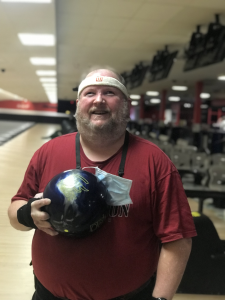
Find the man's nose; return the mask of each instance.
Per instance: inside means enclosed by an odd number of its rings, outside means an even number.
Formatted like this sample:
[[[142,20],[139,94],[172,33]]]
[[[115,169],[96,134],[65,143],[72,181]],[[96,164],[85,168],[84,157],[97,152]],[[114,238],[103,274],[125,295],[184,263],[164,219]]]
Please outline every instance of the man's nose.
[[[100,103],[105,102],[104,95],[103,97],[102,93],[97,93],[94,101],[96,103]]]

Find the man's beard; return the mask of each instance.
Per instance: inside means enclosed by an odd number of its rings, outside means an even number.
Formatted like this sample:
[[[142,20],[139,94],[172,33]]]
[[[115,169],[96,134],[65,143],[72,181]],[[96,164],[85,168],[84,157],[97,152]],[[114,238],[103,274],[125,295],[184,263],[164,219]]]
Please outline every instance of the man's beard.
[[[104,142],[116,140],[123,135],[126,129],[127,123],[130,120],[129,115],[129,107],[128,103],[125,99],[120,109],[117,112],[112,114],[109,120],[105,121],[102,125],[93,124],[89,118],[89,114],[87,117],[82,114],[80,110],[79,102],[78,102],[76,111],[75,116],[77,124],[77,128],[80,134],[86,139],[93,142],[102,141]]]

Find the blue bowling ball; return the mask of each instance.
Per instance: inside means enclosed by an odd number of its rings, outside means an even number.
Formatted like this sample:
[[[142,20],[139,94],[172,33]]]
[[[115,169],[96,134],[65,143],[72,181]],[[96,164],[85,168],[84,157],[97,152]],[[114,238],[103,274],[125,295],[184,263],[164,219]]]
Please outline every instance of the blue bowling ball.
[[[103,225],[107,217],[109,209],[107,202],[110,198],[109,194],[106,187],[96,176],[89,172],[81,170],[74,169],[63,172],[53,177],[47,185],[43,194],[43,198],[47,198],[51,199],[51,204],[43,207],[43,210],[47,212],[50,217],[49,222],[56,231],[64,235],[78,237],[84,237],[94,232]]]

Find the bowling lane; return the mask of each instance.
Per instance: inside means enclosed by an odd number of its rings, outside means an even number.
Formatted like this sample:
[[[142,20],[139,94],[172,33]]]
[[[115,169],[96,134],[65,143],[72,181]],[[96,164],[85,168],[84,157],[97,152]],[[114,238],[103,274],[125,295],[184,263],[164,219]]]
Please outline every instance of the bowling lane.
[[[15,194],[21,183],[28,163],[34,152],[49,139],[42,137],[47,137],[54,133],[55,131],[60,129],[60,125],[50,124],[37,124],[9,141],[0,147],[0,185],[1,189],[0,198],[0,280],[0,299],[9,300],[30,300],[34,289],[33,286],[33,280],[32,267],[28,266],[31,260],[31,243],[33,235],[33,230],[28,232],[21,232],[13,229],[10,225],[8,220],[7,211],[11,197]]]
[[[14,121],[10,121],[0,120],[0,145],[2,145],[17,135],[26,130],[35,124],[34,122],[30,122]]]

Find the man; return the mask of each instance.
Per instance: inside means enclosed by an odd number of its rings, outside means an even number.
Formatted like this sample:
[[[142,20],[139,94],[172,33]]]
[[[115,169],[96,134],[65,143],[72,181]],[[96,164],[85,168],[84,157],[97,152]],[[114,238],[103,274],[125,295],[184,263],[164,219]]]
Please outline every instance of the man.
[[[29,230],[36,227],[32,245],[32,259],[36,282],[36,291],[33,297],[34,300],[68,299],[73,300],[89,300],[128,299],[132,300],[163,299],[171,300],[181,280],[191,249],[191,238],[196,234],[190,210],[178,172],[172,163],[162,151],[150,142],[129,134],[128,150],[124,162],[124,174],[120,173],[123,178],[132,180],[130,194],[132,204],[115,207],[110,211],[108,222],[94,234],[83,239],[68,238],[54,231],[48,221],[49,216],[45,212],[41,211],[41,207],[50,203],[50,199],[28,200],[38,193],[42,193],[48,182],[58,173],[75,168],[77,163],[75,144],[76,132],[53,139],[43,145],[34,155],[27,169],[22,185],[12,200],[8,213],[12,226],[19,230]],[[126,88],[117,74],[109,70],[100,69],[89,73],[79,86],[76,113],[77,127],[80,134],[80,153],[81,167],[97,167],[111,174],[118,175],[125,138],[126,127],[129,117],[130,99]],[[155,273],[157,273],[155,287],[154,283]]]

